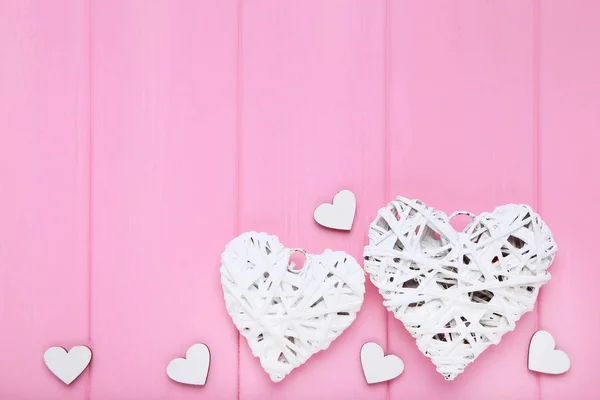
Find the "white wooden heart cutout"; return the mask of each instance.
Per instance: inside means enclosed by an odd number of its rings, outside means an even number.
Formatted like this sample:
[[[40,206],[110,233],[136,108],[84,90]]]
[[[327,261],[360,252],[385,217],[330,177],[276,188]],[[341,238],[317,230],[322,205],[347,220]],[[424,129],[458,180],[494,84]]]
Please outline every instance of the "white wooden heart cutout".
[[[550,333],[546,331],[540,330],[533,335],[530,343],[528,359],[528,368],[533,371],[548,374],[561,374],[567,372],[570,368],[570,360],[567,354],[563,351],[554,349],[556,345],[554,339]]]
[[[356,199],[354,193],[349,190],[342,190],[335,195],[332,204],[326,203],[319,205],[314,212],[314,218],[316,222],[325,227],[340,230],[351,230],[355,215],[356,209]]]
[[[371,342],[366,342],[361,348],[361,364],[365,378],[368,384],[371,384],[383,382],[391,380],[401,375],[404,370],[404,363],[398,356],[390,354],[391,355],[384,355],[383,349],[377,343]]]
[[[524,313],[533,309],[540,288],[551,278],[547,270],[552,263],[557,247],[549,228],[529,206],[510,204],[498,207],[492,212],[477,216],[459,233],[452,227],[446,214],[426,206],[423,202],[400,197],[378,211],[378,216],[370,226],[369,243],[364,252],[366,271],[384,299],[383,303],[404,325],[416,340],[418,348],[436,365],[438,371],[448,380],[452,380],[492,344],[498,344],[502,336],[515,328],[516,323]]]
[[[194,344],[187,350],[185,358],[177,358],[172,360],[167,367],[167,375],[173,380],[180,383],[191,385],[205,385],[210,365],[210,352],[208,347],[204,344]]]
[[[289,262],[292,253],[303,250],[285,248],[276,237],[265,233],[247,232],[232,240],[222,255],[221,279],[227,311],[241,334],[246,338],[254,356],[258,357],[263,368],[274,382],[279,382],[295,368],[301,365],[314,354],[325,349],[354,321],[363,301],[365,289],[364,272],[354,258],[344,252],[327,250],[321,255],[306,254],[305,265],[300,269],[293,269]]]
[[[46,350],[43,357],[46,365],[53,374],[67,385],[71,384],[88,366],[92,357],[92,352],[88,347],[81,345],[75,346],[68,351],[62,347],[52,347]]]

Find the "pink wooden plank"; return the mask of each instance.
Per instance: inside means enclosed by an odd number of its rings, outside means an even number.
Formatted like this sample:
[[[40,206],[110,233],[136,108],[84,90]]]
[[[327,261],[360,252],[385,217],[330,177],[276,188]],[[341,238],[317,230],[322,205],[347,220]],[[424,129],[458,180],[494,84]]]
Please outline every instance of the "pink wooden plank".
[[[329,248],[348,251],[362,263],[362,252],[373,210],[384,202],[384,127],[383,122],[384,86],[384,10],[382,2],[341,1],[327,2],[318,1],[286,2],[273,1],[244,2],[242,16],[242,88],[241,221],[241,231],[256,230],[276,234],[287,247],[302,247],[315,254]],[[369,283],[365,303],[355,323],[325,351],[317,354],[279,383],[272,383],[250,351],[245,338],[240,339],[240,379],[241,399],[383,399],[386,395],[386,384],[367,387],[360,367],[359,352],[362,344],[370,339],[385,345],[384,311],[374,288]],[[335,192],[345,188],[353,190],[357,197],[358,207],[355,223],[351,233],[329,231],[313,222],[312,213],[318,204],[331,200]]]
[[[596,349],[600,328],[597,306],[600,302],[600,293],[595,285],[600,273],[594,261],[597,242],[595,238],[600,222],[596,210],[600,201],[600,180],[598,173],[600,166],[597,150],[600,145],[600,81],[597,74],[600,69],[600,50],[598,46],[600,19],[600,3],[593,1],[581,1],[565,2],[552,0],[542,2],[540,12],[540,200],[541,210],[554,232],[559,249],[552,274],[554,278],[543,293],[540,318],[540,327],[549,331],[555,338],[558,348],[565,350],[571,358],[572,368],[565,376],[541,376],[541,398],[545,400],[572,398],[585,399],[600,398],[600,388],[597,381],[597,367],[600,363],[600,355]]]
[[[82,399],[87,389],[88,372],[69,388],[53,376],[44,366],[43,353],[50,346],[70,347],[88,342],[88,270],[89,161],[88,21],[86,1],[62,0],[53,2],[0,1],[0,351],[3,360],[0,364],[0,399]]]
[[[484,2],[480,1],[437,1],[421,2],[403,1],[390,4],[390,194],[422,199],[430,205],[450,213],[458,209],[465,209],[477,213],[489,211],[504,203],[534,203],[533,71],[532,32],[533,1]],[[416,347],[414,341],[399,321],[390,314],[389,340],[393,351],[404,358],[406,369],[403,377],[391,383],[391,398],[427,399],[437,397],[448,399],[529,399],[536,394],[536,378],[527,372],[526,361],[528,342],[535,328],[535,313],[529,313],[520,320],[515,331],[506,335],[499,346],[492,346],[454,382],[446,382],[431,363]]]
[[[236,200],[235,120],[236,100],[236,8],[234,2],[160,1],[111,1],[95,2],[93,9],[93,213],[92,339],[96,355],[93,368],[92,399],[130,398],[151,399],[233,399],[237,392],[237,335],[224,309],[219,276],[220,255],[226,242],[234,236]],[[184,356],[188,346],[198,342],[207,343],[213,356],[207,386],[199,388],[181,385],[169,380],[164,369],[172,358]]]

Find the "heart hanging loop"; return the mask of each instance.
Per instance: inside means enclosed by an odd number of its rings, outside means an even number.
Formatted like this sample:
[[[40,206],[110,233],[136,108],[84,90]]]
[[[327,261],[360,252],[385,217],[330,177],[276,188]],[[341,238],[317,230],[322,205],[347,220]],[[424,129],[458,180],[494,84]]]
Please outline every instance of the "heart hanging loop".
[[[290,256],[288,267],[289,272],[297,273],[301,270],[305,268],[308,262],[308,256],[306,250],[305,250],[301,248],[291,248],[290,250],[289,248]],[[304,257],[304,261],[301,266],[300,268],[295,268],[297,264],[296,261],[292,260],[292,256],[293,257],[295,253],[299,253]]]
[[[476,216],[468,211],[456,211],[449,216],[448,220],[457,231],[463,231],[475,220]],[[457,220],[452,220],[460,216],[465,216],[471,218],[467,221],[461,219]]]
[[[460,215],[464,215],[469,217],[473,220],[475,219],[475,215],[473,213],[466,211],[456,211],[449,216],[449,221],[456,217]]]
[[[305,255],[307,254],[305,249],[300,248],[291,248],[290,250],[290,254],[291,253],[299,252]]]

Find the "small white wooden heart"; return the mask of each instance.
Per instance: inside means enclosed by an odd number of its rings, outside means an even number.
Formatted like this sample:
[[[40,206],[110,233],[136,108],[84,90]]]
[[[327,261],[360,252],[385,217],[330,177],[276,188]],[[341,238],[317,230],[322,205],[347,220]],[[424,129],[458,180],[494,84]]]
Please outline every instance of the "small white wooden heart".
[[[493,212],[472,216],[472,221],[458,233],[449,222],[451,218],[419,201],[399,197],[387,206],[379,210],[377,219],[370,226],[369,245],[364,248],[365,268],[384,300],[383,304],[400,320],[415,339],[418,347],[436,366],[438,372],[451,381],[492,344],[498,344],[505,333],[512,331],[523,314],[533,309],[540,289],[551,277],[547,270],[552,263],[557,246],[547,225],[529,206],[510,204],[498,207]]]
[[[349,190],[343,190],[334,195],[333,204],[325,203],[318,206],[314,212],[314,218],[316,222],[325,227],[340,230],[350,230],[354,220],[356,208],[356,199],[354,193]]]
[[[535,333],[531,340],[529,349],[528,366],[530,370],[547,374],[561,374],[567,372],[570,368],[570,360],[567,354],[563,351],[555,349],[555,340],[549,332],[541,330]]]
[[[173,380],[180,383],[192,385],[205,385],[210,365],[210,353],[208,347],[204,344],[194,344],[187,350],[185,358],[177,358],[172,360],[167,367],[167,375]]]
[[[365,378],[368,384],[372,384],[391,380],[401,375],[404,370],[404,363],[397,355],[389,355],[385,356],[382,348],[377,344],[373,342],[366,342],[361,349],[361,363]]]
[[[303,250],[285,248],[276,237],[265,233],[247,232],[232,240],[222,255],[221,280],[227,310],[241,334],[246,338],[254,356],[258,357],[263,368],[274,382],[279,382],[295,368],[301,365],[316,352],[326,349],[354,321],[363,301],[365,290],[364,272],[354,258],[344,252],[327,250],[321,255],[306,254]],[[297,271],[290,263],[291,254],[298,251],[305,253],[306,259],[304,266]]]
[[[81,345],[72,348],[67,352],[63,347],[52,347],[46,350],[44,354],[44,361],[49,370],[57,377],[67,385],[71,383],[84,371],[91,361],[92,353],[88,347]]]

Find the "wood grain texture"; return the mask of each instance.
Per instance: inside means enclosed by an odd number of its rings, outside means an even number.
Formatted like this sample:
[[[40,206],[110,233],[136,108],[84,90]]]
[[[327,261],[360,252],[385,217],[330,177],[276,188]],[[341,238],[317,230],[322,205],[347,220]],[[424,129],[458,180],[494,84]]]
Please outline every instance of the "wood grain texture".
[[[600,361],[594,346],[600,327],[596,305],[600,299],[594,287],[595,207],[600,200],[597,148],[600,143],[600,52],[596,43],[600,24],[600,6],[592,0],[456,0],[404,0],[210,1],[76,0],[36,1],[0,0],[0,355],[0,399],[207,399],[508,399],[596,399],[595,367]],[[285,245],[319,253],[328,248],[345,250],[361,261],[368,228],[378,209],[399,193],[448,212],[463,209],[479,213],[509,202],[535,205],[555,234],[559,248],[550,283],[544,287],[535,312],[526,315],[498,346],[492,346],[453,383],[445,382],[399,322],[384,310],[379,295],[369,281],[365,303],[354,324],[328,350],[315,355],[281,383],[272,384],[226,314],[219,278],[220,256],[227,242],[243,231],[258,230],[278,235]],[[525,368],[529,340],[537,328],[549,330],[572,359],[572,370],[562,376],[538,376]],[[41,356],[49,346],[87,344],[95,353],[90,368],[68,388],[46,370]],[[198,341],[210,346],[212,362],[206,387],[195,389],[168,380],[166,364]],[[367,386],[360,368],[360,346],[372,340],[404,359],[406,371],[394,382]],[[343,188],[355,191],[358,210],[352,232],[328,231],[312,220],[313,210]]]
[[[383,114],[384,92],[384,12],[383,3],[367,3],[359,1],[323,1],[286,2],[272,1],[243,3],[242,18],[242,104],[241,189],[241,231],[254,230],[276,234],[287,247],[301,247],[312,253],[320,253],[327,248],[347,251],[362,263],[362,252],[373,209],[383,202],[384,135]],[[356,399],[386,399],[386,385],[367,387],[358,361],[361,344],[370,340],[385,343],[384,313],[374,288],[369,284],[364,305],[353,325],[335,341],[327,351],[316,354],[279,384],[272,384],[242,337],[240,345],[240,399],[322,399],[333,398]],[[322,202],[331,202],[336,192],[342,189],[354,190],[358,204],[357,214],[352,232],[334,232],[321,227],[312,219],[314,209]]]
[[[569,3],[554,0],[541,2],[539,15],[540,37],[540,97],[539,120],[540,148],[540,203],[541,211],[554,233],[559,248],[552,274],[552,280],[542,294],[540,327],[551,332],[559,348],[567,352],[571,359],[571,371],[559,377],[542,376],[540,398],[546,400],[556,400],[574,397],[585,399],[600,398],[600,388],[597,382],[597,367],[600,363],[600,355],[596,349],[596,339],[600,333],[600,316],[597,306],[600,302],[600,293],[595,285],[599,272],[594,260],[597,241],[595,237],[600,221],[596,209],[600,201],[600,160],[596,151],[600,145],[600,81],[597,76],[600,69],[600,51],[597,40],[600,23],[600,3],[592,1],[574,1]]]
[[[75,0],[62,0],[53,2],[0,1],[0,351],[3,360],[0,369],[0,399],[82,399],[85,395],[89,373],[85,374],[69,389],[47,370],[42,359],[45,350],[52,346],[70,347],[88,342],[88,276],[89,124],[88,55],[87,43],[88,21],[86,4]]]
[[[236,10],[234,2],[158,1],[140,1],[105,1],[96,3],[93,10],[93,185],[93,228],[92,342],[95,353],[92,371],[91,399],[185,399],[189,398],[230,399],[237,397],[237,355],[236,332],[231,325],[223,304],[219,274],[220,256],[225,244],[235,234],[236,184],[235,136],[236,86]],[[199,388],[173,383],[166,375],[166,366],[171,359],[184,356],[188,346],[203,342],[210,348],[212,360],[207,387]]]
[[[534,203],[534,194],[533,75],[533,3],[529,1],[494,2],[466,1],[457,2],[441,1],[421,2],[401,1],[390,4],[390,196],[402,195],[411,198],[419,198],[431,206],[451,213],[457,210],[467,210],[477,214],[505,203]],[[427,399],[437,397],[453,399],[531,399],[536,393],[536,378],[527,371],[525,362],[529,340],[535,329],[535,313],[528,313],[518,322],[516,330],[504,336],[499,346],[491,346],[452,383],[445,382],[434,366],[415,346],[415,341],[390,313],[389,336],[392,351],[402,357],[407,367],[402,378],[390,383],[392,398]],[[499,382],[511,382],[495,389]]]

